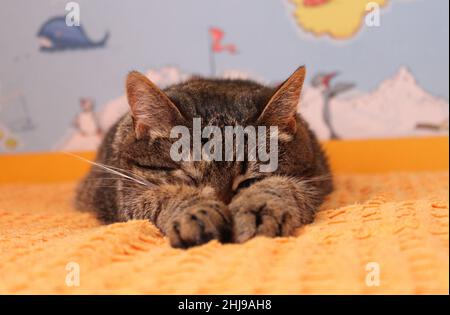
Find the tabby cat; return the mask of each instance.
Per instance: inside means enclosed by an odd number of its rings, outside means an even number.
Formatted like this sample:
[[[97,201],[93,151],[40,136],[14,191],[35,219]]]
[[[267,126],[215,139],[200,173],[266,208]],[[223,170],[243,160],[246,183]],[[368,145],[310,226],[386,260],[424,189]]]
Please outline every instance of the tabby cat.
[[[133,71],[127,76],[126,89],[130,112],[121,118],[107,133],[99,149],[96,160],[89,173],[78,186],[76,198],[77,209],[94,211],[103,222],[108,223],[139,219],[149,220],[165,234],[173,247],[186,248],[202,244],[214,239],[223,242],[244,242],[256,236],[276,237],[292,235],[296,228],[313,221],[315,213],[327,194],[332,191],[332,179],[327,160],[315,136],[297,110],[306,69],[300,66],[286,81],[276,88],[268,87],[249,80],[206,79],[197,77],[161,90],[144,75]],[[242,161],[174,161],[170,155],[171,145],[178,139],[170,138],[170,131],[175,126],[184,126],[192,130],[193,118],[202,118],[202,124],[223,128],[227,126],[277,126],[279,131],[278,156],[278,168],[273,172],[261,172],[258,167],[261,161],[247,158]]]

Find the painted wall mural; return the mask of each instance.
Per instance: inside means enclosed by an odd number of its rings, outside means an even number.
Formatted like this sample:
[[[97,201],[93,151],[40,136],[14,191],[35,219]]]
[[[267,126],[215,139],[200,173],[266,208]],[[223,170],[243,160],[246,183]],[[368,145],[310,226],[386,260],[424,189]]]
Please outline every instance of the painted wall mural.
[[[43,51],[52,52],[70,49],[84,49],[104,47],[109,37],[109,33],[107,31],[101,40],[95,41],[91,40],[86,34],[82,25],[76,26],[77,27],[67,25],[65,16],[52,17],[42,25],[37,35],[40,45],[40,49]]]
[[[329,36],[334,39],[343,40],[353,37],[363,26],[364,17],[376,7],[383,8],[388,4],[388,0],[375,0],[371,1],[363,0],[291,0],[294,7],[293,14],[295,20],[299,27],[317,37],[324,36]]]
[[[0,30],[0,39],[3,43],[0,62],[0,153],[59,150],[70,151],[95,150],[109,127],[128,110],[124,89],[124,79],[128,71],[135,69],[144,73],[159,86],[163,87],[186,80],[193,76],[208,76],[249,79],[276,86],[299,65],[306,64],[308,75],[298,109],[322,140],[449,135],[449,96],[448,1],[402,0],[346,0],[226,1],[209,2],[204,0],[189,4],[177,0],[159,1],[132,0],[126,4],[117,0],[77,1],[80,9],[80,26],[66,25],[66,1],[49,0],[36,3],[23,0],[4,0],[0,18],[17,31],[13,34],[4,28]]]

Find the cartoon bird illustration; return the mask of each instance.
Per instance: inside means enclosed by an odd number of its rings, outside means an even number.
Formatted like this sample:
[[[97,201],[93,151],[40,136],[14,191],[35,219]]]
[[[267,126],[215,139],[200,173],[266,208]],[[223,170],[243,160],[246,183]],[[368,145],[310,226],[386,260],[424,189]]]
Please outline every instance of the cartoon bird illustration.
[[[338,139],[339,137],[334,129],[331,118],[330,105],[331,99],[342,93],[346,92],[354,87],[353,83],[340,82],[333,85],[331,85],[331,80],[336,77],[340,73],[336,72],[332,72],[330,73],[319,73],[314,76],[311,83],[312,86],[320,91],[322,95],[324,100],[323,115],[323,119],[329,130],[331,139]]]

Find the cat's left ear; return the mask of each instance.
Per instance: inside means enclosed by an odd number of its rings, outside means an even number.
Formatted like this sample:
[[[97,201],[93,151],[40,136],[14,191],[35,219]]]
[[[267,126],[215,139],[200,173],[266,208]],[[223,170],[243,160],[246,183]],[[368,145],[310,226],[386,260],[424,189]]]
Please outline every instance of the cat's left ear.
[[[296,132],[296,119],[297,109],[306,72],[305,67],[301,66],[284,82],[279,87],[271,98],[258,119],[258,122],[270,126],[278,126],[279,130],[291,134]]]

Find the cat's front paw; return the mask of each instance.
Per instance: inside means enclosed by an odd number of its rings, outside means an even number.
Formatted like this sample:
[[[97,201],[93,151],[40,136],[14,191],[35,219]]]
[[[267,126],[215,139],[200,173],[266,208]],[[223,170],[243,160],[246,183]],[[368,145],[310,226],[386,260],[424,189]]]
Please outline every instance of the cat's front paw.
[[[286,236],[292,235],[296,227],[301,224],[295,214],[296,209],[291,207],[278,198],[268,197],[262,194],[252,196],[248,198],[240,198],[230,204],[230,209],[233,214],[233,240],[238,243],[242,243],[256,236],[265,236],[269,237]]]
[[[203,244],[213,239],[217,239],[221,242],[226,242],[230,240],[231,236],[231,220],[228,208],[224,204],[217,202],[199,204],[184,210],[170,221],[167,233],[171,246],[177,248],[187,248]]]

